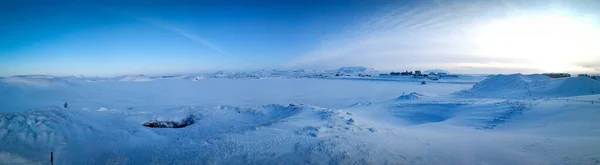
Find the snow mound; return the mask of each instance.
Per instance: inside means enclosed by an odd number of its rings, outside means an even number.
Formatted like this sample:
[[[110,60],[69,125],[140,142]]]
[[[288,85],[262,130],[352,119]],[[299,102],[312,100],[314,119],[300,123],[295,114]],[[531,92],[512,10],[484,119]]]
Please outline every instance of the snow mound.
[[[600,94],[600,82],[587,78],[570,77],[568,78],[551,78],[543,77],[543,75],[532,75],[512,74],[510,75],[500,75],[492,76],[476,84],[469,90],[458,92],[459,95],[481,97],[501,97],[510,98],[535,97],[556,97],[573,96],[597,94]]]
[[[375,70],[371,68],[361,67],[342,67],[337,70],[337,73],[344,73],[348,74],[355,73],[359,73],[372,72]]]
[[[426,97],[425,95],[415,92],[412,92],[409,94],[402,95],[397,98],[397,100],[416,100]]]
[[[127,75],[120,77],[118,81],[127,82],[137,82],[152,81],[152,78],[148,77],[149,76],[139,75]]]

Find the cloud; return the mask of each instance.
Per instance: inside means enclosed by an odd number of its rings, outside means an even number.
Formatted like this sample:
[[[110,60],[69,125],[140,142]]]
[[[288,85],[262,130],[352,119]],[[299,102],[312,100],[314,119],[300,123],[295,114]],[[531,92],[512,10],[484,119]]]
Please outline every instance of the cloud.
[[[152,18],[137,16],[133,14],[130,14],[126,12],[123,12],[115,8],[105,7],[96,7],[96,9],[102,12],[115,15],[136,20],[147,24],[152,26],[178,35],[186,38],[192,41],[201,45],[209,48],[217,52],[222,55],[230,55],[229,53],[212,43],[198,35],[193,33],[190,31],[181,28],[167,21],[160,19],[156,18]]]
[[[327,68],[351,65],[360,65],[385,70],[423,69],[436,68],[451,70],[459,70],[467,72],[480,72],[480,70],[499,72],[506,71],[539,72],[540,70],[531,65],[531,59],[512,56],[507,57],[501,56],[491,56],[482,51],[476,38],[476,33],[478,29],[493,20],[519,14],[524,11],[515,10],[515,6],[506,5],[507,1],[480,1],[469,3],[436,1],[435,3],[412,6],[405,6],[364,17],[360,23],[351,26],[338,34],[319,43],[316,48],[308,52],[301,57],[288,62],[288,67],[308,67]]]
[[[428,66],[460,61],[469,59],[463,57],[470,53],[465,46],[469,41],[464,39],[465,28],[460,28],[469,24],[472,18],[463,17],[461,13],[452,12],[456,6],[443,6],[432,4],[432,6],[414,6],[396,9],[374,15],[364,19],[363,23],[356,25],[348,30],[333,38],[323,42],[315,49],[307,53],[302,57],[291,62],[288,66],[314,66],[318,67],[352,65],[364,65],[377,68],[390,69],[408,67]],[[474,13],[482,9],[472,8]],[[469,55],[476,56],[474,53]]]
[[[189,31],[176,27],[178,26],[172,25],[163,20],[158,19],[142,18],[135,18],[138,20],[158,28],[168,31],[186,38],[194,42],[195,42],[212,49],[219,53],[223,55],[229,55],[227,52],[217,46],[197,35],[195,35]]]

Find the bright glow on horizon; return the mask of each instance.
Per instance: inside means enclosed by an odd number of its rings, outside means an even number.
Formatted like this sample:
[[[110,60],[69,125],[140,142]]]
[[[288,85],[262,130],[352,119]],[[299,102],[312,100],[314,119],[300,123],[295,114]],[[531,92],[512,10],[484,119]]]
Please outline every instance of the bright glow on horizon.
[[[584,19],[555,13],[544,15],[536,15],[513,17],[503,19],[495,20],[479,28],[475,33],[474,42],[482,55],[492,57],[497,57],[513,59],[531,64],[531,67],[548,72],[588,72],[593,71],[593,69],[581,67],[574,64],[600,59],[600,50],[598,46],[600,42],[600,30]]]

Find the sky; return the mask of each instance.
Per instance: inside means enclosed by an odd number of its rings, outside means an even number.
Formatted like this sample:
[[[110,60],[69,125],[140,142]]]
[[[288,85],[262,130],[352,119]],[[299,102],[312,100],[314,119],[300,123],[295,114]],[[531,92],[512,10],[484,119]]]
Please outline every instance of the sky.
[[[164,74],[205,72],[225,70],[280,69],[331,69],[344,66],[362,66],[386,70],[443,69],[458,73],[517,73],[557,72],[600,73],[600,0],[573,0],[569,1],[547,0],[400,0],[351,0],[247,1],[243,0],[189,1],[132,0],[126,1],[98,0],[85,0],[75,1],[7,0],[0,3],[0,76],[22,75],[26,74],[108,76],[131,74]]]

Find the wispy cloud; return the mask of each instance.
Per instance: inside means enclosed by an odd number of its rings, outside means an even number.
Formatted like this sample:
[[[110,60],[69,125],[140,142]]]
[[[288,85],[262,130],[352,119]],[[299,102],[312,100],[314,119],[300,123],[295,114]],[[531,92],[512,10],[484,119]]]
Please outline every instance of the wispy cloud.
[[[528,61],[510,56],[510,58],[485,55],[474,38],[475,32],[478,28],[497,18],[507,17],[522,13],[513,6],[505,5],[507,1],[478,1],[474,3],[448,2],[434,1],[437,2],[425,5],[399,7],[362,18],[363,22],[352,26],[338,35],[323,41],[317,47],[303,56],[288,63],[288,67],[322,67],[327,68],[351,65],[361,65],[385,70],[400,69],[421,69],[436,68],[475,72],[495,70],[500,71],[509,71],[520,70],[526,72],[536,72],[541,70],[526,65]]]
[[[178,26],[161,19],[138,16],[133,14],[126,13],[113,8],[103,8],[97,8],[103,12],[121,16],[122,17],[133,19],[147,24],[152,26],[172,33],[186,38],[193,42],[197,43],[201,45],[209,48],[217,52],[222,55],[230,56],[230,54],[226,51],[205,39],[199,35],[195,34],[188,30],[183,29]]]
[[[228,53],[219,47],[206,40],[201,37],[183,29],[179,28],[175,25],[172,25],[163,20],[158,19],[144,18],[135,18],[140,21],[161,29],[168,31],[186,38],[192,41],[212,49],[219,53],[223,55],[229,55],[229,53]]]
[[[469,53],[463,45],[468,41],[464,39],[464,30],[460,28],[468,25],[473,18],[462,17],[463,13],[452,12],[456,6],[441,6],[437,3],[430,6],[413,6],[394,9],[367,17],[363,23],[355,25],[340,33],[340,35],[321,43],[318,48],[309,52],[302,57],[291,62],[289,66],[299,66],[334,67],[346,65],[363,65],[383,69],[397,69],[422,66],[426,67],[436,63],[445,63],[464,60],[459,57]],[[470,8],[469,10],[476,10],[476,8]]]

